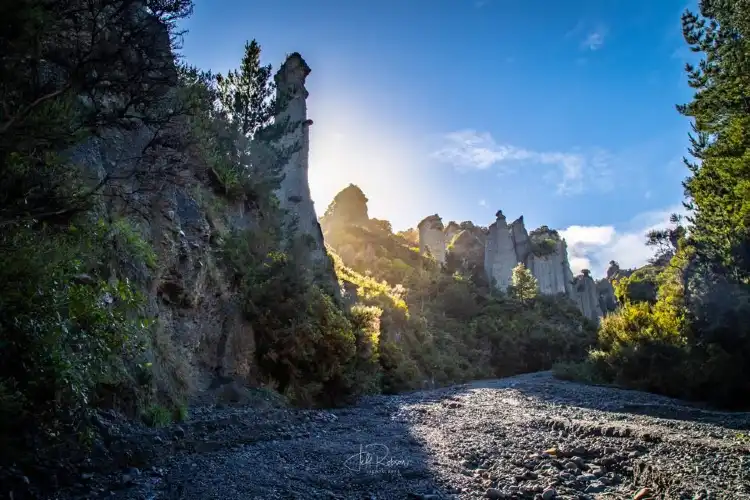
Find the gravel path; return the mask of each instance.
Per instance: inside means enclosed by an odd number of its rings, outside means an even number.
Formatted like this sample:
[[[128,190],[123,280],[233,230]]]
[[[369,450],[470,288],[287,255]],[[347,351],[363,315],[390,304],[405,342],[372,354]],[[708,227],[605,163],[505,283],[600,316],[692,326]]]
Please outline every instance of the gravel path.
[[[450,498],[599,499],[665,498],[710,499],[750,499],[750,444],[739,435],[750,428],[750,415],[704,411],[670,399],[644,393],[562,382],[545,372],[396,396],[369,397],[355,407],[333,411],[204,407],[192,409],[191,419],[181,426],[143,434],[138,439],[151,439],[162,453],[150,464],[119,471],[107,477],[86,476],[74,493],[63,498],[230,500],[269,499],[446,499]]]

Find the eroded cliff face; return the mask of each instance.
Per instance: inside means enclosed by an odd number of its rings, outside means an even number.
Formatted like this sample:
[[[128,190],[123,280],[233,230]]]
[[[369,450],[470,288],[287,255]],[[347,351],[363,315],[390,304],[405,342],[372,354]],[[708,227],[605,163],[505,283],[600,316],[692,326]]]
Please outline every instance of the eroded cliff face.
[[[419,238],[419,245],[420,253],[425,254],[429,254],[433,256],[438,263],[445,263],[446,239],[442,219],[436,214],[425,218],[418,224]]]
[[[446,255],[446,261],[454,261],[456,266],[466,271],[473,272],[476,270],[481,271],[484,267],[485,248],[487,237],[487,231],[483,228],[472,225],[460,230],[451,238]],[[447,227],[446,229],[446,235],[448,234]]]
[[[490,225],[485,247],[485,257],[484,261],[485,269],[488,279],[497,289],[504,291],[511,285],[512,270],[519,262],[514,241],[512,228],[507,223],[506,218],[500,210],[496,214],[496,221]]]
[[[152,363],[157,390],[166,395],[188,397],[208,388],[217,376],[237,378],[251,384],[260,382],[260,375],[255,365],[255,341],[252,327],[243,317],[243,304],[220,260],[221,243],[234,230],[260,230],[260,217],[253,205],[243,200],[231,202],[213,190],[208,168],[192,150],[178,150],[162,147],[151,158],[143,159],[144,150],[157,131],[145,126],[137,126],[129,131],[103,130],[99,137],[86,141],[71,152],[73,159],[93,173],[97,179],[137,171],[130,158],[157,163],[162,174],[157,178],[141,175],[129,175],[111,185],[108,205],[100,207],[98,217],[111,217],[136,211],[139,217],[130,217],[140,233],[155,250],[157,265],[150,267],[141,262],[111,262],[111,276],[136,280],[147,299],[147,314],[156,320],[155,335],[147,356]],[[333,266],[326,251],[310,194],[307,174],[309,135],[305,100],[308,95],[303,83],[310,70],[299,54],[292,54],[275,76],[279,92],[291,95],[285,115],[301,124],[280,140],[286,144],[299,144],[299,149],[283,167],[284,178],[276,194],[286,212],[283,231],[286,244],[304,238],[309,247],[302,255],[313,279],[340,297]],[[165,96],[165,106],[173,96],[168,92]]]
[[[595,283],[588,274],[575,278],[570,267],[566,243],[556,231],[544,226],[529,233],[525,226],[523,215],[509,225],[502,211],[497,211],[495,221],[486,232],[465,230],[455,233],[454,223],[450,223],[445,229],[442,239],[439,233],[442,223],[437,215],[430,216],[420,223],[420,249],[427,248],[435,255],[435,246],[446,240],[447,233],[455,234],[447,255],[465,268],[476,256],[478,244],[483,256],[482,263],[487,279],[499,290],[506,291],[511,284],[512,269],[522,262],[537,279],[540,293],[550,295],[564,295],[570,297],[578,306],[584,315],[597,322],[602,315],[603,307],[600,303],[605,297],[600,298],[600,288],[606,296],[606,302],[610,303],[609,290],[604,290]]]
[[[571,282],[573,278],[568,259],[566,243],[556,231],[544,227],[532,232],[530,239],[529,251],[526,257],[525,265],[537,279],[540,293],[552,295],[557,294],[570,294],[572,287]]]
[[[306,100],[309,94],[305,86],[306,79],[311,70],[300,54],[295,52],[288,57],[275,76],[277,91],[277,98],[286,105],[277,117],[278,123],[288,119],[293,128],[280,141],[281,147],[295,147],[295,151],[283,167],[283,179],[276,193],[280,206],[286,212],[284,224],[288,232],[288,240],[305,241],[307,249],[302,257],[306,268],[311,272],[310,279],[316,281],[340,299],[340,292],[331,260],[325,248],[324,237],[310,193],[308,174],[309,170],[309,128],[313,122],[307,116]]]
[[[251,326],[243,319],[242,309],[218,263],[219,241],[233,227],[250,228],[256,225],[255,214],[241,202],[234,205],[222,205],[220,211],[209,208],[217,200],[209,188],[205,169],[187,154],[180,154],[181,161],[173,179],[156,190],[132,181],[119,183],[114,189],[138,191],[137,197],[139,217],[133,221],[156,253],[156,267],[150,268],[141,262],[111,262],[111,278],[128,278],[137,282],[147,298],[147,314],[155,319],[155,336],[148,356],[153,365],[157,389],[165,394],[189,395],[207,386],[212,374],[241,377],[252,381],[258,377],[253,368],[254,338]],[[127,157],[136,157],[151,134],[148,130],[138,129],[129,133],[107,133],[80,146],[74,153],[77,160],[100,176],[130,170],[121,160]],[[106,217],[125,212],[126,207],[119,203],[109,203],[100,214]]]
[[[594,321],[598,321],[603,314],[600,305],[599,298],[599,294],[596,283],[590,275],[590,270],[584,269],[574,280],[574,293],[572,297],[576,302],[583,315]]]

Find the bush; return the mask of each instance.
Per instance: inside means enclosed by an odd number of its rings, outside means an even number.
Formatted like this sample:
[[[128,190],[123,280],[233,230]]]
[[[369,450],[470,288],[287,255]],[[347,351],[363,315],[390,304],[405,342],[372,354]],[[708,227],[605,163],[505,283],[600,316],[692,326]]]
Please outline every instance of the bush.
[[[622,277],[615,281],[615,296],[621,305],[629,302],[647,302],[652,304],[656,302],[657,298],[657,292],[659,284],[657,280],[660,269],[654,266],[647,266],[637,270],[629,276]]]
[[[349,392],[356,394],[372,394],[381,392],[380,353],[380,320],[383,312],[380,308],[373,306],[355,305],[348,314],[355,336],[356,356],[350,365],[351,377],[350,386],[354,389]]]
[[[154,404],[145,409],[142,415],[142,419],[145,424],[152,427],[163,427],[172,423],[173,417],[173,413],[168,409],[160,405]]]
[[[130,232],[124,240],[120,239],[125,224],[84,223],[79,227],[71,226],[64,228],[22,226],[6,230],[0,237],[0,311],[0,407],[0,445],[7,452],[2,455],[9,460],[24,448],[17,443],[30,439],[40,439],[43,447],[59,441],[72,439],[74,434],[85,431],[89,415],[95,404],[102,404],[105,387],[121,386],[129,395],[122,402],[130,412],[149,400],[149,389],[128,373],[129,363],[134,363],[149,343],[150,323],[142,314],[143,300],[128,280],[104,281],[104,266],[110,261],[113,241],[129,243],[143,251],[143,244]]]
[[[256,352],[258,365],[263,372],[278,382],[280,393],[291,389],[295,393],[290,399],[307,404],[324,399],[335,400],[340,385],[345,385],[343,378],[346,365],[356,353],[355,338],[351,323],[333,301],[316,286],[310,285],[301,279],[298,268],[290,257],[280,252],[272,252],[255,268],[249,269],[245,280],[253,285],[246,287],[246,313],[254,328],[256,339]]]
[[[750,313],[750,286],[730,283],[724,275],[701,263],[692,248],[686,247],[679,250],[655,280],[660,283],[657,300],[652,304],[648,302],[630,302],[601,321],[598,337],[598,348],[590,353],[587,362],[575,367],[561,367],[557,369],[558,376],[585,381],[596,380],[681,398],[707,401],[726,407],[743,407],[750,398],[750,330],[746,325],[746,319]]]

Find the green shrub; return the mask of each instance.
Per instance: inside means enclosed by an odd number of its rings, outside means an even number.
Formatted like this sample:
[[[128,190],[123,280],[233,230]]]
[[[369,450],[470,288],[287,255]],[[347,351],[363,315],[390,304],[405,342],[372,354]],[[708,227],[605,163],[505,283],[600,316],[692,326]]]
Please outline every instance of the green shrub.
[[[177,405],[174,409],[172,413],[172,419],[176,422],[181,422],[186,421],[189,415],[188,408],[187,404],[182,403],[182,404]]]
[[[679,250],[655,280],[660,283],[657,299],[653,304],[643,301],[630,302],[601,321],[598,336],[598,348],[591,352],[587,361],[577,368],[563,367],[557,370],[558,376],[585,381],[596,380],[681,398],[702,400],[729,407],[742,407],[750,396],[750,376],[746,367],[750,362],[750,331],[745,320],[750,312],[750,286],[731,283],[721,274],[714,273],[709,267],[703,267],[692,248],[684,247]],[[684,291],[687,283],[689,292],[687,297]]]
[[[253,326],[255,336],[257,365],[265,375],[276,381],[280,392],[287,395],[291,401],[301,405],[335,404],[364,389],[359,385],[367,385],[351,366],[365,367],[373,360],[361,359],[357,355],[377,357],[377,343],[373,344],[372,324],[376,324],[375,309],[356,311],[351,321],[328,294],[316,285],[310,283],[295,260],[286,253],[275,251],[262,252],[273,245],[273,237],[260,244],[255,232],[236,233],[226,244],[225,255],[238,276],[240,289],[245,298],[245,314]]]
[[[351,386],[355,388],[354,393],[358,394],[362,393],[367,394],[377,393],[381,392],[380,354],[379,350],[380,338],[380,320],[383,312],[380,308],[373,306],[356,305],[349,311],[349,318],[355,334],[356,356],[350,365],[351,375]]]
[[[100,223],[63,228],[20,226],[4,231],[0,239],[0,309],[3,313],[0,317],[0,439],[5,450],[15,442],[34,436],[49,444],[85,429],[88,415],[94,405],[103,401],[98,389],[123,385],[133,394],[131,404],[137,406],[148,398],[148,388],[139,386],[128,373],[128,363],[136,360],[146,347],[150,333],[150,323],[142,314],[143,299],[127,280],[104,281],[100,274],[112,251],[112,242],[122,228],[122,223],[112,226]],[[134,237],[125,240],[142,248]]]
[[[603,384],[607,382],[607,378],[598,373],[596,364],[589,360],[564,362],[553,364],[552,371],[554,376],[562,380],[573,381],[594,384]]]
[[[660,269],[654,266],[647,266],[637,270],[629,276],[621,277],[615,281],[615,296],[620,303],[624,304],[628,302],[647,302],[652,304],[656,302],[657,298],[658,282],[658,276]]]
[[[539,257],[543,257],[554,253],[557,251],[558,243],[555,239],[549,238],[535,238],[530,241],[530,252]]]
[[[142,414],[142,419],[145,424],[152,427],[164,427],[172,423],[174,414],[167,408],[158,404],[154,404],[145,409]]]

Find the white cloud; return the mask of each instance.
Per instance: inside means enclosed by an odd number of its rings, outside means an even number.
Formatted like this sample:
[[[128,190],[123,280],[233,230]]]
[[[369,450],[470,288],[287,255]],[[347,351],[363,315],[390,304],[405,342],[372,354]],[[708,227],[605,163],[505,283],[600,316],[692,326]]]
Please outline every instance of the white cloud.
[[[582,49],[587,49],[593,51],[597,50],[602,47],[608,34],[608,29],[603,23],[593,23],[589,21],[579,20],[574,27],[566,32],[564,38],[568,39],[572,37],[578,38],[587,32],[586,36],[581,40],[580,47]]]
[[[651,230],[669,227],[669,218],[672,213],[685,213],[684,207],[679,205],[662,210],[642,213],[636,216],[627,224],[625,229],[619,230],[612,226],[571,226],[559,232],[568,244],[569,261],[574,274],[585,268],[591,269],[593,275],[597,277],[603,276],[611,260],[617,261],[621,268],[632,268],[644,265],[653,255],[653,249],[646,246],[646,233]]]
[[[478,203],[479,205],[483,207],[487,207],[488,205],[486,200],[485,199],[481,199]]]
[[[597,30],[590,32],[582,42],[582,47],[593,51],[597,50],[603,46],[606,34],[606,30],[602,28],[597,29]]]
[[[431,156],[436,160],[453,165],[460,169],[487,169],[491,167],[500,168],[505,174],[514,171],[510,163],[525,162],[557,167],[555,171],[549,172],[545,177],[548,181],[557,182],[558,194],[576,194],[585,190],[587,181],[604,191],[611,189],[612,185],[608,166],[609,156],[606,152],[599,150],[586,154],[575,152],[540,152],[505,144],[498,144],[489,133],[482,133],[472,130],[463,130],[446,134],[443,138],[445,143],[443,147],[434,152]]]

